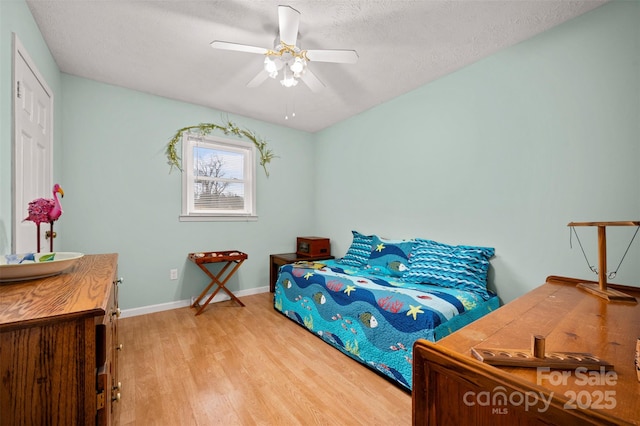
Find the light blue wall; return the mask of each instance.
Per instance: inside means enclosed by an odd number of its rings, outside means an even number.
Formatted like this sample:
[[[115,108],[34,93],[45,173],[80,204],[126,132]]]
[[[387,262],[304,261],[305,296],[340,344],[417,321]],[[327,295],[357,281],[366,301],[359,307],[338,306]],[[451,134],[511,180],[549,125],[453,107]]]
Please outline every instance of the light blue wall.
[[[491,246],[497,248],[491,273],[492,284],[506,302],[543,283],[547,275],[564,275],[598,280],[589,270],[574,238],[574,249],[569,249],[569,221],[640,220],[640,3],[615,1],[545,33],[319,133],[317,144],[316,204],[319,208],[317,233],[332,237],[334,251],[344,253],[350,242],[350,229],[396,238],[425,237],[449,243]],[[640,285],[640,239],[636,239],[614,282]],[[609,267],[614,270],[636,228],[609,228]],[[591,262],[597,266],[596,228],[576,229]]]
[[[61,76],[58,68],[24,0],[0,0],[0,7],[0,253],[7,253],[11,251],[12,215],[11,197],[12,185],[12,143],[13,109],[12,98],[13,64],[12,60],[13,52],[12,33],[16,34],[50,88],[53,92],[54,100],[54,121],[53,125],[54,139],[54,180],[59,180],[62,167],[61,157],[57,154],[62,145],[61,106]],[[57,224],[56,231],[63,230],[63,224]],[[58,241],[62,244],[62,236]]]
[[[242,250],[250,256],[227,286],[234,291],[268,286],[268,254],[294,251],[296,235],[307,235],[313,231],[314,213],[311,187],[313,179],[312,135],[240,117],[229,115],[229,119],[265,138],[277,156],[269,166],[270,178],[259,166],[257,170],[258,199],[257,204],[259,220],[255,222],[178,222],[181,209],[181,175],[175,172],[170,174],[164,153],[165,145],[179,128],[204,122],[224,123],[226,115],[217,111],[63,74],[65,147],[62,155],[65,160],[64,177],[65,183],[64,214],[67,250],[90,253],[119,252],[119,273],[127,280],[120,290],[121,304],[124,309],[187,299],[198,294],[210,280],[188,260],[187,253],[216,250]],[[179,268],[179,281],[168,280],[170,268]]]

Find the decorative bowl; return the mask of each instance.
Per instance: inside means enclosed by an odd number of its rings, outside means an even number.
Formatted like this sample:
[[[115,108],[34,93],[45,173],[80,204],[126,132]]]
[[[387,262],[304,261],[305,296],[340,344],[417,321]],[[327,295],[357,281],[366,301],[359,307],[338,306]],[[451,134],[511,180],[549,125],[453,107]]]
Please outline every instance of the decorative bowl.
[[[53,253],[38,253],[16,254],[0,256],[0,282],[6,282],[30,280],[57,275],[73,265],[77,261],[85,255],[83,253],[69,252],[55,252]]]

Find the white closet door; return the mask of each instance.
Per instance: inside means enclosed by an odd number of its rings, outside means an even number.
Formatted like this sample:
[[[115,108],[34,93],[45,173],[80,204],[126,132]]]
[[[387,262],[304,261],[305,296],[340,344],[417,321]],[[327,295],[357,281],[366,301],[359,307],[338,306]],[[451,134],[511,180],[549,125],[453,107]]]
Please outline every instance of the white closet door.
[[[14,191],[13,196],[14,216],[12,249],[14,253],[35,252],[37,247],[36,226],[32,221],[23,221],[28,215],[28,202],[40,197],[52,198],[52,156],[53,134],[52,128],[53,112],[53,95],[46,82],[36,68],[33,62],[15,34],[14,35],[14,169]],[[50,228],[48,224],[41,224],[41,251],[48,251],[49,243],[45,238],[46,231]]]

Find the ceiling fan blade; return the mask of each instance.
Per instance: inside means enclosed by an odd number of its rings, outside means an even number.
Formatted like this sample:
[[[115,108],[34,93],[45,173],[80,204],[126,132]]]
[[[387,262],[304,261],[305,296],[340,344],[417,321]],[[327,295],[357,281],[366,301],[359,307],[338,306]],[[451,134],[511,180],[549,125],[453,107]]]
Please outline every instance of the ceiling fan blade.
[[[216,40],[216,41],[211,42],[211,46],[216,49],[228,50],[235,51],[245,52],[249,53],[266,54],[269,49],[247,45],[221,41]]]
[[[348,63],[353,64],[357,62],[359,57],[355,50],[306,50],[306,57],[311,61],[321,62],[344,63]]]
[[[318,78],[317,76],[308,69],[306,69],[304,73],[300,77],[310,89],[314,93],[321,91],[325,86]]]
[[[289,6],[280,5],[278,8],[280,40],[288,45],[295,46],[297,41],[297,37],[299,28],[300,12]]]
[[[258,86],[264,82],[269,76],[269,75],[263,68],[247,85],[247,87],[252,88],[254,88]]]

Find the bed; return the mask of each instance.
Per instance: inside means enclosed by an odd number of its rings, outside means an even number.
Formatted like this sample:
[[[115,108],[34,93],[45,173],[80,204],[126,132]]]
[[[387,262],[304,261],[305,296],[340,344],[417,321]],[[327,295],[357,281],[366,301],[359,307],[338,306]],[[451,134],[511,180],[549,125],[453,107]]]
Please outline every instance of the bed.
[[[452,246],[425,239],[401,241],[383,239],[374,235],[367,236],[352,230],[354,238],[346,255],[342,259],[288,264],[280,268],[274,296],[274,309],[353,359],[381,374],[405,390],[412,390],[412,347],[416,339],[438,340],[494,310],[499,307],[498,297],[486,289],[486,278],[490,258],[495,253],[491,247]]]

